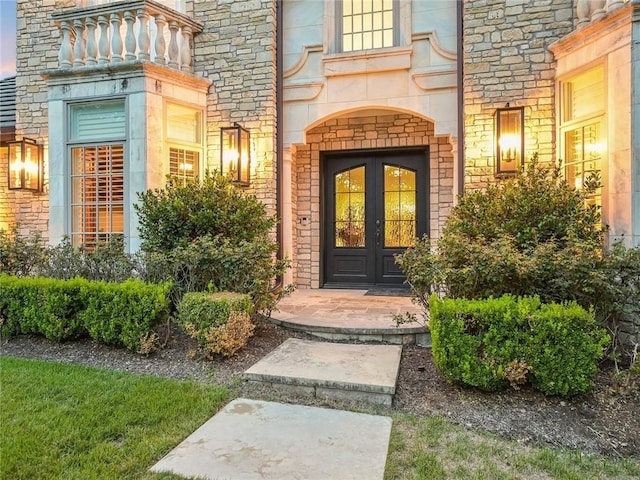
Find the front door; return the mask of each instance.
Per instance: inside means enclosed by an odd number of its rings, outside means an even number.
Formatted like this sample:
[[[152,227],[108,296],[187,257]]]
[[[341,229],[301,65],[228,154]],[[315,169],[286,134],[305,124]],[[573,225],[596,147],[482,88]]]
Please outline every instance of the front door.
[[[428,207],[427,186],[426,151],[417,152],[383,152],[329,155],[325,156],[325,265],[324,274],[325,286],[351,286],[381,284],[401,284],[406,279],[393,258],[413,244],[416,237],[426,233]]]

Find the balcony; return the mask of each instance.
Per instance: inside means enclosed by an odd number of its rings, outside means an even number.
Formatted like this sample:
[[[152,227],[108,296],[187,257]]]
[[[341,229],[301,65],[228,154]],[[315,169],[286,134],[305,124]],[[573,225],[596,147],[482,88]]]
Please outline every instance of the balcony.
[[[576,5],[576,13],[577,23],[576,28],[579,29],[584,27],[590,23],[599,20],[622,6],[630,0],[577,0]]]
[[[62,39],[59,52],[59,70],[72,71],[98,67],[132,64],[138,62],[148,62],[186,73],[193,73],[193,37],[203,30],[202,24],[181,13],[152,0],[128,0],[71,9],[56,13],[52,15],[60,30]]]

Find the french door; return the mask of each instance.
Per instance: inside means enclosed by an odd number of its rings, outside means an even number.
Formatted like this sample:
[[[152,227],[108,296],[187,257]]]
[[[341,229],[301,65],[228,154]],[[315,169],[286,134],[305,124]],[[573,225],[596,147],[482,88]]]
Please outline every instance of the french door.
[[[329,155],[325,156],[325,178],[324,279],[325,286],[337,286],[387,284],[391,285],[404,283],[405,277],[395,262],[395,256],[414,244],[415,239],[426,232],[428,208],[427,183],[427,156],[425,150],[418,152],[382,152]]]

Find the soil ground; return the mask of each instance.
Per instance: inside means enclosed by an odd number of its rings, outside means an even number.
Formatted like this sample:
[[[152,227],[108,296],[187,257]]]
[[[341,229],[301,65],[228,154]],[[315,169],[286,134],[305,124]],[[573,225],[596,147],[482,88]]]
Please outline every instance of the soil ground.
[[[489,393],[449,384],[434,366],[430,349],[414,346],[404,346],[394,406],[389,409],[375,407],[375,413],[403,412],[418,415],[440,415],[468,428],[493,432],[526,444],[545,444],[610,456],[627,456],[640,457],[640,386],[637,382],[622,388],[612,382],[611,367],[606,365],[596,378],[592,393],[571,398],[547,397],[529,388]],[[56,343],[37,336],[21,336],[0,342],[0,355],[57,361],[122,370],[134,373],[149,374],[226,385],[236,394],[261,399],[329,406],[335,408],[372,408],[295,397],[242,381],[239,375],[289,337],[312,338],[304,334],[287,330],[269,323],[259,327],[246,348],[233,358],[208,360],[194,353],[196,343],[179,330],[171,327],[163,348],[148,356],[143,356],[83,339],[72,342]]]

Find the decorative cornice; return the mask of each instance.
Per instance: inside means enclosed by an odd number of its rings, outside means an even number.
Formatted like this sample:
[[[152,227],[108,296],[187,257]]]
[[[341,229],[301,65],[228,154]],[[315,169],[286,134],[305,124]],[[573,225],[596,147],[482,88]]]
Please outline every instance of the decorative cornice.
[[[310,53],[323,52],[323,45],[304,45],[300,57],[294,66],[283,73],[283,78],[287,78],[292,76],[302,69],[307,62]]]
[[[434,51],[440,56],[445,59],[452,60],[457,60],[457,52],[446,49],[440,42],[435,31],[429,31],[427,32],[414,33],[412,36],[412,42],[423,40],[427,40],[431,45]]]
[[[321,92],[325,84],[324,80],[313,81],[287,84],[283,88],[283,99],[285,102],[300,101],[309,101],[315,99]]]
[[[571,52],[600,38],[603,32],[609,32],[626,26],[630,26],[632,21],[632,17],[636,11],[640,9],[640,4],[634,2],[628,3],[610,13],[598,20],[590,23],[581,28],[574,31],[553,43],[548,47],[557,59]]]
[[[412,79],[419,88],[425,91],[429,91],[445,89],[453,89],[457,88],[457,75],[455,66],[448,67],[437,66],[412,73]]]

